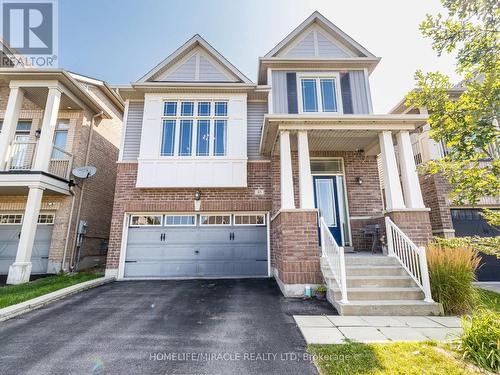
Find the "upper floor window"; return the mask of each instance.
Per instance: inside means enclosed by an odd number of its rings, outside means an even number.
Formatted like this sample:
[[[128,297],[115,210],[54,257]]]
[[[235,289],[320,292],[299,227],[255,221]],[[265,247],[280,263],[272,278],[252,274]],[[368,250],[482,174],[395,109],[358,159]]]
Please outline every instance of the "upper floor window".
[[[322,77],[312,76],[305,76],[300,79],[300,91],[302,106],[302,112],[315,112],[332,113],[339,112],[338,93],[338,81],[336,76],[326,76]]]
[[[160,152],[161,156],[225,156],[227,152],[227,119],[228,113],[227,109],[228,105],[227,101],[215,101],[201,100],[199,101],[165,101],[163,107],[162,130],[161,145]]]

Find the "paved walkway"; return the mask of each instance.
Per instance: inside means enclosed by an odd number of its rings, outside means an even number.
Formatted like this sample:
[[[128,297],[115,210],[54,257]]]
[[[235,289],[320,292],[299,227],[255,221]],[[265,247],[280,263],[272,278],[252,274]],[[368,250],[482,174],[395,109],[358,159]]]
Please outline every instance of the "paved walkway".
[[[346,339],[361,342],[419,341],[435,340],[442,341],[452,340],[460,335],[462,331],[459,317],[451,317],[373,316],[364,316],[294,315],[295,320],[308,344],[343,344]]]
[[[489,290],[498,293],[500,293],[500,282],[475,282],[474,285],[479,288]]]

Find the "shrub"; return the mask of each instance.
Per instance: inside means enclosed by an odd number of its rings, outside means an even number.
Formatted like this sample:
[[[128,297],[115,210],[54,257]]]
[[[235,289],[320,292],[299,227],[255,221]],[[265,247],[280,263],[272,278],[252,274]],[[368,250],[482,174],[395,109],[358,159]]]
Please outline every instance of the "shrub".
[[[458,343],[458,348],[462,353],[464,358],[470,360],[482,368],[496,372],[500,372],[500,313],[485,309],[478,309],[470,316],[465,316],[461,319],[464,332]]]
[[[475,250],[486,254],[493,255],[500,259],[500,236],[492,237],[484,237],[475,236],[471,237],[460,237],[445,239],[446,238],[435,237],[434,242],[438,245],[442,247],[454,248],[463,247],[469,247]]]
[[[479,265],[480,259],[477,252],[468,247],[459,247],[453,248],[436,245],[430,245],[427,250],[427,258],[431,289],[433,299],[443,305],[444,313],[453,315],[464,313],[471,311],[473,306],[478,299],[478,293],[471,283],[475,280],[475,272]]]

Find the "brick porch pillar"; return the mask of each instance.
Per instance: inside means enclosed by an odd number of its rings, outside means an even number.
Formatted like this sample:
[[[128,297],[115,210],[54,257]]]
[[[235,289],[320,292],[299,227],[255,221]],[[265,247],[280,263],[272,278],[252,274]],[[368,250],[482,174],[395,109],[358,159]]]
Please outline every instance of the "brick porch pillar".
[[[395,210],[387,212],[386,215],[390,217],[393,222],[418,246],[426,246],[432,239],[432,230],[429,213],[429,209],[412,210],[408,209],[406,210]]]

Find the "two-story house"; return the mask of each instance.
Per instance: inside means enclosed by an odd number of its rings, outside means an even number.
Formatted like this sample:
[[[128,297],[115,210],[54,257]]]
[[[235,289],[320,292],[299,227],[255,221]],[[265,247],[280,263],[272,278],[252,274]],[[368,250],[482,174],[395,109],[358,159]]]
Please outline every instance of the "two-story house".
[[[137,81],[117,88],[125,101],[124,128],[119,159],[112,226],[106,273],[119,279],[158,278],[274,277],[285,296],[303,296],[306,288],[327,282],[329,299],[342,314],[436,314],[439,308],[430,297],[424,254],[418,246],[427,243],[431,237],[429,213],[423,202],[411,148],[410,133],[427,118],[420,115],[375,115],[372,110],[369,76],[381,60],[316,11],[262,58],[258,59],[258,83],[253,83],[201,37],[196,35]],[[370,255],[385,232],[388,256]],[[395,142],[398,146],[401,174],[396,163]],[[381,179],[378,170],[379,162],[384,173]]]
[[[79,262],[81,269],[101,265],[105,260],[110,226],[123,108],[123,100],[102,81],[57,69],[42,69],[27,67],[0,67],[0,275],[7,275],[7,283],[16,284],[28,281],[31,274],[55,273],[75,269]],[[71,175],[72,168],[86,165],[97,167],[95,175],[84,180]]]

